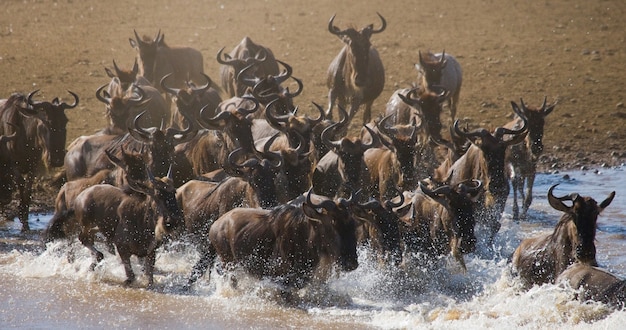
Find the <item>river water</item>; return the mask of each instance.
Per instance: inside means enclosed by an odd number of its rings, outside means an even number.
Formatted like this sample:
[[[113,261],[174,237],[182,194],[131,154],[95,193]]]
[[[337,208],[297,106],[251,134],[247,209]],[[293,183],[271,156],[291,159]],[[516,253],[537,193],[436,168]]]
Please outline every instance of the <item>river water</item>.
[[[575,192],[602,201],[615,189],[617,195],[611,205],[605,209],[598,220],[597,251],[599,264],[621,277],[626,277],[626,174],[624,168],[540,174],[537,179],[528,222],[517,223],[511,220],[510,200],[502,220],[503,226],[496,239],[497,256],[488,259],[474,255],[466,256],[467,272],[463,273],[453,261],[443,258],[440,270],[425,272],[417,267],[402,273],[381,266],[373,261],[367,248],[359,250],[360,267],[351,273],[336,274],[325,284],[316,285],[299,293],[299,302],[288,306],[276,294],[277,290],[269,283],[239,277],[238,289],[233,289],[225,278],[212,271],[210,280],[203,277],[188,294],[181,289],[198,256],[194,249],[182,243],[173,243],[159,250],[157,257],[154,290],[144,290],[146,281],[136,260],[133,266],[139,276],[136,284],[129,288],[122,287],[125,276],[119,257],[105,253],[105,260],[90,272],[91,255],[80,243],[57,242],[41,246],[38,233],[46,226],[49,217],[33,215],[31,224],[34,234],[20,235],[18,222],[0,223],[0,327],[43,328],[176,328],[236,329],[243,328],[265,329],[288,328],[323,329],[402,328],[455,329],[483,328],[564,329],[622,329],[626,321],[626,310],[614,311],[601,304],[573,300],[573,290],[554,285],[545,285],[524,291],[515,277],[511,276],[506,260],[523,238],[551,231],[561,215],[547,204],[546,193],[551,184],[560,183],[554,194],[560,196]]]

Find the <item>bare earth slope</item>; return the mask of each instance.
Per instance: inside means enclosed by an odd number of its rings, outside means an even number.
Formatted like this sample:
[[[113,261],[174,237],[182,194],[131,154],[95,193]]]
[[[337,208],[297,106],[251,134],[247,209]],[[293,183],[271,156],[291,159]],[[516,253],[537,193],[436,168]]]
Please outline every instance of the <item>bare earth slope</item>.
[[[445,51],[457,57],[465,73],[458,115],[472,126],[497,127],[507,122],[511,114],[510,101],[522,97],[527,104],[538,105],[546,95],[549,102],[558,102],[556,109],[547,119],[543,167],[577,167],[621,164],[626,156],[625,66],[626,52],[626,3],[620,0],[495,1],[483,0],[421,1],[306,1],[296,0],[236,1],[132,1],[50,1],[46,0],[25,1],[5,0],[0,11],[0,97],[5,98],[17,91],[26,93],[41,88],[40,98],[51,100],[55,95],[71,101],[67,88],[82,97],[79,107],[69,111],[68,143],[79,135],[90,134],[105,125],[103,105],[95,99],[95,89],[109,80],[103,68],[112,65],[113,58],[122,67],[132,66],[135,53],[128,41],[135,28],[139,34],[155,35],[160,28],[168,44],[193,46],[204,54],[206,73],[218,81],[218,65],[214,57],[220,48],[232,49],[245,35],[273,50],[277,57],[293,66],[295,76],[303,79],[305,91],[295,101],[302,109],[311,110],[311,100],[323,104],[327,102],[326,73],[328,65],[342,46],[341,42],[327,31],[327,21],[336,12],[335,24],[341,27],[380,24],[375,12],[380,12],[388,21],[387,31],[373,36],[372,43],[380,52],[386,71],[386,87],[374,105],[374,115],[383,112],[385,103],[397,88],[407,87],[416,78],[413,64],[418,61],[418,51]]]

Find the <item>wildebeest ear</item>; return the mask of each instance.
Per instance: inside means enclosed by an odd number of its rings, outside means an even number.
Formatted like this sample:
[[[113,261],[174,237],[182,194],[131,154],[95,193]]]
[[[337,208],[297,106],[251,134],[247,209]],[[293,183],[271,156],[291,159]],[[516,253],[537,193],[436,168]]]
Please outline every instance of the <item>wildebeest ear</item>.
[[[605,200],[600,203],[600,206],[601,210],[602,210],[608,206],[612,201],[615,196],[615,191],[613,191]]]
[[[109,68],[105,67],[104,68],[106,73],[108,77],[113,78],[117,77],[116,76]]]
[[[129,42],[132,48],[137,48],[137,44],[135,40],[131,38],[129,38]]]

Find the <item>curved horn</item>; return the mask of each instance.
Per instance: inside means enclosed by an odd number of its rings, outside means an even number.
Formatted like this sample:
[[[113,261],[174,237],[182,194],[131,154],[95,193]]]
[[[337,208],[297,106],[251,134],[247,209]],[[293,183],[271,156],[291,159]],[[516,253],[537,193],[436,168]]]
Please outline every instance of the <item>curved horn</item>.
[[[314,204],[311,199],[311,195],[313,188],[312,186],[308,191],[306,197],[306,203],[313,208],[322,208],[328,211],[333,211],[336,207],[336,203],[331,200],[324,200],[319,204]]]
[[[217,62],[220,64],[225,65],[234,66],[237,61],[236,59],[232,59],[229,55],[227,59],[225,55],[223,56],[222,54],[225,47],[223,47],[218,51],[217,56]]]
[[[246,73],[250,68],[254,67],[257,63],[253,63],[248,65],[242,69],[237,73],[236,81],[245,85],[249,87],[253,87],[254,88],[260,80],[261,79],[255,78],[257,77],[251,78],[247,78],[245,77]]]
[[[553,195],[553,191],[555,187],[559,185],[560,184],[555,184],[549,188],[548,195],[548,200],[550,205],[555,209],[562,212],[569,213],[573,207],[569,207],[564,204],[563,201],[567,200],[568,201],[574,201],[578,196],[578,194],[572,194],[561,197],[557,197]]]
[[[291,93],[290,93],[287,88],[285,94],[284,92],[285,97],[292,98],[296,97],[296,96],[300,95],[303,89],[303,84],[301,80],[295,77],[290,77],[294,80],[295,80],[298,85],[298,89],[295,92]]]
[[[168,169],[167,176],[166,174],[167,179],[173,181],[173,164],[170,164]]]
[[[334,131],[335,127],[338,127],[340,123],[334,123],[322,131],[321,135],[321,139],[324,144],[330,149],[336,151],[341,148],[341,142],[339,141],[334,141],[330,140],[330,135],[335,132]]]
[[[387,23],[385,19],[381,14],[377,12],[377,15],[380,17],[382,24],[381,28],[377,29],[379,30],[372,30],[372,34],[383,32],[386,29]]]
[[[268,139],[264,145],[263,150],[260,154],[261,154],[262,158],[265,159],[269,160],[270,162],[271,167],[276,168],[280,168],[282,164],[283,160],[282,155],[278,152],[273,152],[269,150],[271,146],[275,140],[280,134],[280,132],[278,132]],[[272,164],[272,161],[276,161],[274,162]]]
[[[111,101],[111,98],[107,91],[106,97],[102,94],[106,92],[104,89],[105,88],[109,85],[107,84],[104,85],[100,86],[96,91],[96,96],[98,100],[108,105],[109,105]]]
[[[133,128],[131,129],[131,133],[134,132],[139,136],[142,141],[149,143],[150,141],[151,133],[143,128],[139,125],[139,121],[140,117],[146,113],[146,111],[143,111],[140,113],[134,118],[133,123]],[[133,134],[130,134],[134,137],[137,137]]]
[[[459,184],[459,188],[460,188],[462,192],[472,194],[478,192],[482,189],[483,184],[481,180],[476,179],[472,179],[467,181]],[[472,182],[476,185],[472,186],[469,186],[465,183],[468,182]]]
[[[330,33],[339,36],[341,36],[346,34],[346,31],[342,31],[338,28],[335,26],[333,24],[336,14],[334,14],[330,19],[328,25],[328,29]]]
[[[376,125],[380,132],[390,137],[394,137],[397,132],[397,130],[390,127],[386,125],[387,121],[396,114],[393,113],[391,114],[386,116],[377,123]]]
[[[78,105],[79,101],[79,97],[73,92],[69,90],[67,90],[74,98],[74,103],[70,105],[64,102],[60,104],[60,106],[63,110],[75,108]]]
[[[449,185],[445,185],[440,187],[433,190],[430,189],[425,185],[421,182],[418,182],[418,185],[422,192],[428,196],[434,199],[440,197],[440,195],[448,195],[452,190],[450,186]]]
[[[392,199],[387,200],[385,203],[386,208],[390,210],[394,208],[395,208],[399,207],[403,205],[405,200],[404,194],[398,188],[394,186],[392,189],[396,192],[400,199],[398,203],[394,203]]]
[[[205,85],[204,85],[197,87],[192,87],[192,89],[194,92],[201,93],[209,89],[210,87],[213,83],[211,79],[208,75],[203,72],[199,73],[204,77],[206,81]]]
[[[325,112],[322,106],[314,102],[311,103],[317,108],[317,109],[320,114],[320,116],[316,119],[311,119],[311,118],[307,116],[306,118],[309,122],[310,126],[312,127],[318,124],[324,120],[325,118]]]
[[[32,106],[34,107],[42,103],[43,102],[33,102],[32,97],[37,93],[40,91],[40,88],[29,93],[27,97],[27,103]]]
[[[246,167],[254,167],[258,165],[260,163],[258,159],[254,158],[249,159],[245,161],[245,162],[241,164],[237,164],[236,161],[235,155],[240,152],[244,149],[240,147],[231,152],[228,156],[228,162],[232,167],[236,169],[240,169]]]
[[[439,64],[442,65],[444,64],[445,60],[445,48],[442,52],[442,54],[440,58]]]
[[[242,114],[244,115],[248,115],[253,113],[257,111],[259,108],[260,103],[259,102],[256,98],[250,95],[244,95],[243,97],[242,95],[242,100],[237,107],[237,111]],[[246,100],[250,101],[254,103],[254,107],[251,109],[242,108],[241,106],[243,105],[245,100]]]
[[[166,133],[166,137],[175,139],[179,143],[191,140],[197,133],[197,129],[195,128],[194,121],[186,112],[181,112],[183,119],[187,122],[187,126],[184,130],[180,130],[173,127],[167,128]],[[180,135],[182,136],[176,139],[176,135]]]
[[[361,147],[363,151],[364,151],[377,145],[380,143],[380,139],[377,133],[373,131],[373,130],[366,125],[364,125],[364,126],[369,133],[372,138],[372,141],[368,144],[361,144]]]
[[[272,110],[276,107],[276,103],[282,101],[278,98],[271,101],[266,105],[265,114],[266,119],[271,126],[279,130],[283,130],[284,126],[280,123],[286,123],[291,115],[292,114],[280,115],[275,115]]]
[[[284,71],[277,76],[273,76],[277,84],[280,85],[290,77],[291,77],[293,70],[291,66],[286,63],[279,60],[275,61],[279,63],[286,69]]]
[[[203,127],[207,129],[214,130],[220,128],[219,122],[230,118],[231,114],[229,111],[222,111],[217,114],[211,118],[206,118],[206,114],[208,113],[207,108],[208,110],[209,105],[205,105],[200,111],[200,115],[197,119],[198,123]]]
[[[454,123],[454,132],[458,135],[462,137],[468,138],[477,137],[483,137],[486,131],[487,130],[481,129],[471,132],[465,132],[463,131],[458,127],[459,123],[459,119],[456,119]]]
[[[173,73],[168,73],[167,75],[163,76],[163,77],[160,81],[160,85],[163,90],[170,94],[174,96],[177,96],[180,91],[180,89],[172,88],[168,86],[167,87],[166,81],[169,77],[173,75]]]

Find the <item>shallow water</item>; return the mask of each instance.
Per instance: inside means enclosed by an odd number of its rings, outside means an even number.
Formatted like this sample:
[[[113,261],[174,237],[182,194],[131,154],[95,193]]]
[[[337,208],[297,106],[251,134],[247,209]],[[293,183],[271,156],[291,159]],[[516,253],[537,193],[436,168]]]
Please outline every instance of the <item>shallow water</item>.
[[[541,328],[564,329],[578,328],[619,329],[626,323],[626,311],[613,311],[600,304],[574,301],[572,291],[552,284],[521,291],[519,282],[509,274],[506,259],[523,238],[551,231],[560,215],[547,204],[546,193],[551,184],[560,183],[554,194],[560,196],[574,192],[602,201],[613,189],[617,192],[613,203],[603,211],[598,221],[597,250],[599,263],[621,277],[626,276],[626,251],[624,241],[626,233],[626,176],[623,168],[540,174],[536,181],[533,204],[526,222],[516,223],[511,220],[509,202],[496,243],[498,256],[490,260],[473,255],[466,256],[468,272],[463,274],[455,263],[447,258],[441,259],[441,268],[436,271],[425,271],[417,267],[404,273],[382,268],[371,260],[368,249],[360,250],[360,267],[353,272],[332,277],[326,285],[319,285],[299,293],[297,304],[286,306],[271,284],[239,277],[238,289],[231,288],[227,280],[213,272],[210,279],[203,277],[188,294],[181,289],[198,255],[192,247],[176,242],[160,250],[156,262],[156,290],[145,290],[146,278],[140,275],[137,283],[129,288],[121,287],[125,277],[123,268],[117,256],[105,253],[105,260],[92,271],[88,269],[92,261],[88,251],[78,243],[55,242],[44,247],[39,244],[37,233],[25,236],[19,234],[19,222],[0,223],[0,326],[34,328],[155,328],[335,328],[340,329],[383,328],[387,329],[406,328],[457,329],[497,327],[502,328]],[[33,216],[29,225],[36,231],[44,229],[50,217]],[[135,259],[134,270],[141,275],[139,264]],[[68,256],[73,256],[74,262],[68,262]]]

